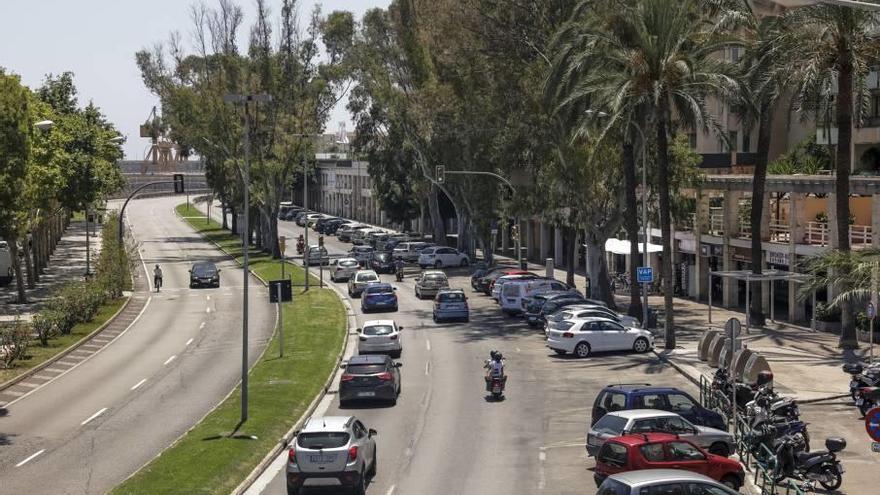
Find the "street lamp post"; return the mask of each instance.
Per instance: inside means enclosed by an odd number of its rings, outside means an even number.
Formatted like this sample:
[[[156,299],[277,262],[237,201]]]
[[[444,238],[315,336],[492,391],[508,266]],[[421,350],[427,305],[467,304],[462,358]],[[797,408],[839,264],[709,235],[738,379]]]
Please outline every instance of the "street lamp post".
[[[272,95],[262,94],[229,94],[224,96],[224,102],[244,105],[245,122],[244,139],[244,166],[242,170],[243,190],[243,228],[242,232],[243,262],[243,308],[242,325],[241,404],[241,411],[240,422],[246,422],[248,415],[248,312],[249,260],[249,170],[250,148],[250,118],[248,108],[248,102],[272,102]]]

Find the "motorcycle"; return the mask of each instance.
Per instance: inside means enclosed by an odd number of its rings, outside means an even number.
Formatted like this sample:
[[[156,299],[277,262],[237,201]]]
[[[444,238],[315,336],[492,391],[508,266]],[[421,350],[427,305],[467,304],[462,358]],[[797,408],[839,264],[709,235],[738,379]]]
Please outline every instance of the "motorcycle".
[[[781,439],[775,449],[776,459],[776,464],[773,471],[774,479],[778,482],[786,478],[797,478],[806,481],[802,488],[805,491],[812,491],[816,481],[829,491],[838,489],[842,482],[842,476],[845,471],[835,454],[845,449],[846,445],[845,439],[837,437],[830,437],[825,440],[826,449],[813,452],[798,450],[799,439],[791,436],[786,436]]]
[[[794,398],[781,396],[774,391],[769,385],[763,385],[755,395],[753,400],[746,405],[746,416],[752,425],[767,421],[786,420],[797,421],[800,417],[799,408]]]
[[[491,374],[485,376],[486,387],[486,391],[491,393],[493,399],[497,401],[502,399],[507,379],[507,375],[503,373],[503,367],[504,359],[501,360],[502,366],[502,374],[500,375]],[[483,367],[491,370],[491,360],[487,360]]]
[[[777,422],[766,422],[755,425],[745,434],[745,442],[750,452],[759,460],[766,460],[767,454],[767,450],[775,451],[778,446],[780,441],[784,438],[793,438],[797,439],[797,449],[801,451],[809,451],[810,447],[810,440],[808,431],[805,423],[801,421],[781,421]],[[768,449],[762,449],[763,444]]]
[[[297,253],[298,255],[302,255],[304,252],[304,242],[300,242],[297,242],[296,249],[297,249]]]
[[[404,267],[402,266],[397,266],[395,270],[396,281],[398,282],[402,282],[404,277]]]
[[[866,387],[875,387],[880,386],[880,361],[869,365],[866,367],[860,363],[850,363],[843,365],[843,371],[851,376],[850,387],[850,391],[853,401],[856,401],[856,393],[858,389]]]
[[[754,399],[757,385],[747,383],[740,381],[736,381],[736,395],[737,409],[745,412],[747,404]],[[729,371],[723,367],[716,370],[711,387],[728,398],[732,395],[732,386],[729,376]]]
[[[864,416],[872,409],[876,407],[880,407],[880,387],[862,387],[856,390],[855,401],[856,406],[859,408],[860,413]]]

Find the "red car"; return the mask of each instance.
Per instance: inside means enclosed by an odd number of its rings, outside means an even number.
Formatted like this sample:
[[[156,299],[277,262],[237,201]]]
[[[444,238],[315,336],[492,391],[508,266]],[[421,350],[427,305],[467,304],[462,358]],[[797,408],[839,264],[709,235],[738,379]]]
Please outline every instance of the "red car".
[[[610,475],[633,470],[652,469],[675,469],[692,471],[714,479],[734,490],[738,490],[744,483],[744,469],[738,461],[706,452],[689,441],[672,434],[662,433],[647,433],[645,434],[630,434],[607,440],[597,454],[594,478],[598,486]]]

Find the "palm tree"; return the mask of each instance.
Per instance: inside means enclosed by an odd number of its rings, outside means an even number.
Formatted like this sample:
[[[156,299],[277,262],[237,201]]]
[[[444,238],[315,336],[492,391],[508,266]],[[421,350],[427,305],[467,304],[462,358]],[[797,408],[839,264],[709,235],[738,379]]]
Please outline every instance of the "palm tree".
[[[673,290],[669,139],[679,121],[692,127],[714,127],[714,120],[707,111],[706,98],[711,95],[728,95],[736,86],[730,66],[716,56],[729,43],[725,31],[707,20],[702,11],[703,5],[695,0],[644,0],[637,2],[613,2],[613,9],[591,10],[597,2],[584,1],[557,36],[558,52],[554,59],[555,68],[547,85],[556,89],[562,105],[602,106],[610,113],[607,129],[640,114],[640,109],[648,109],[655,135],[662,249],[661,275],[663,284],[666,334],[665,347],[670,350],[676,346],[673,311]]]
[[[818,4],[795,9],[783,14],[778,40],[789,51],[787,71],[799,97],[802,110],[815,109],[834,101],[838,138],[836,161],[835,199],[837,231],[831,235],[836,235],[838,249],[845,252],[850,250],[849,231],[849,202],[854,98],[856,94],[867,95],[864,84],[870,66],[880,55],[880,40],[875,34],[880,26],[880,15],[877,11],[824,4]],[[839,345],[844,348],[857,347],[857,337],[848,301],[841,299],[842,321],[843,325]]]

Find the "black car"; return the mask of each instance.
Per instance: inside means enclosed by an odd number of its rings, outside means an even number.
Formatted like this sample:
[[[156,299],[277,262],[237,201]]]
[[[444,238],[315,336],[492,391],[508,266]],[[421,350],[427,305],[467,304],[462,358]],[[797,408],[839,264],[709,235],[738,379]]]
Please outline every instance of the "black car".
[[[319,233],[325,233],[324,231],[325,227],[328,223],[332,221],[337,220],[337,218],[328,217],[326,218],[322,218],[317,220],[314,225],[314,230]]]
[[[506,275],[515,271],[515,269],[508,267],[498,269],[494,269],[476,280],[472,279],[472,286],[476,291],[481,292],[487,295],[491,295],[492,285],[496,280],[502,276]]]
[[[391,252],[374,252],[369,266],[378,273],[394,273],[396,268]]]
[[[492,272],[501,269],[497,267],[486,267],[480,264],[476,269],[471,276],[471,285],[474,290],[479,290],[479,280],[487,275]]]
[[[389,355],[357,355],[350,358],[344,366],[344,372],[340,379],[339,396],[340,406],[345,406],[355,400],[386,400],[395,405],[401,388],[401,381],[399,368],[401,364],[393,361]]]
[[[199,286],[220,287],[220,281],[219,274],[221,270],[217,268],[215,264],[210,262],[199,262],[194,264],[189,271],[190,275],[190,281],[189,286],[192,288]]]
[[[541,306],[536,313],[530,313],[528,308],[525,316],[528,324],[531,326],[538,326],[543,324],[548,316],[565,307],[584,303],[584,299],[578,294],[563,294],[558,297],[554,297],[546,300]]]
[[[327,235],[334,234],[338,228],[349,221],[339,218],[335,218],[327,221],[328,222],[323,223],[321,232]]]

